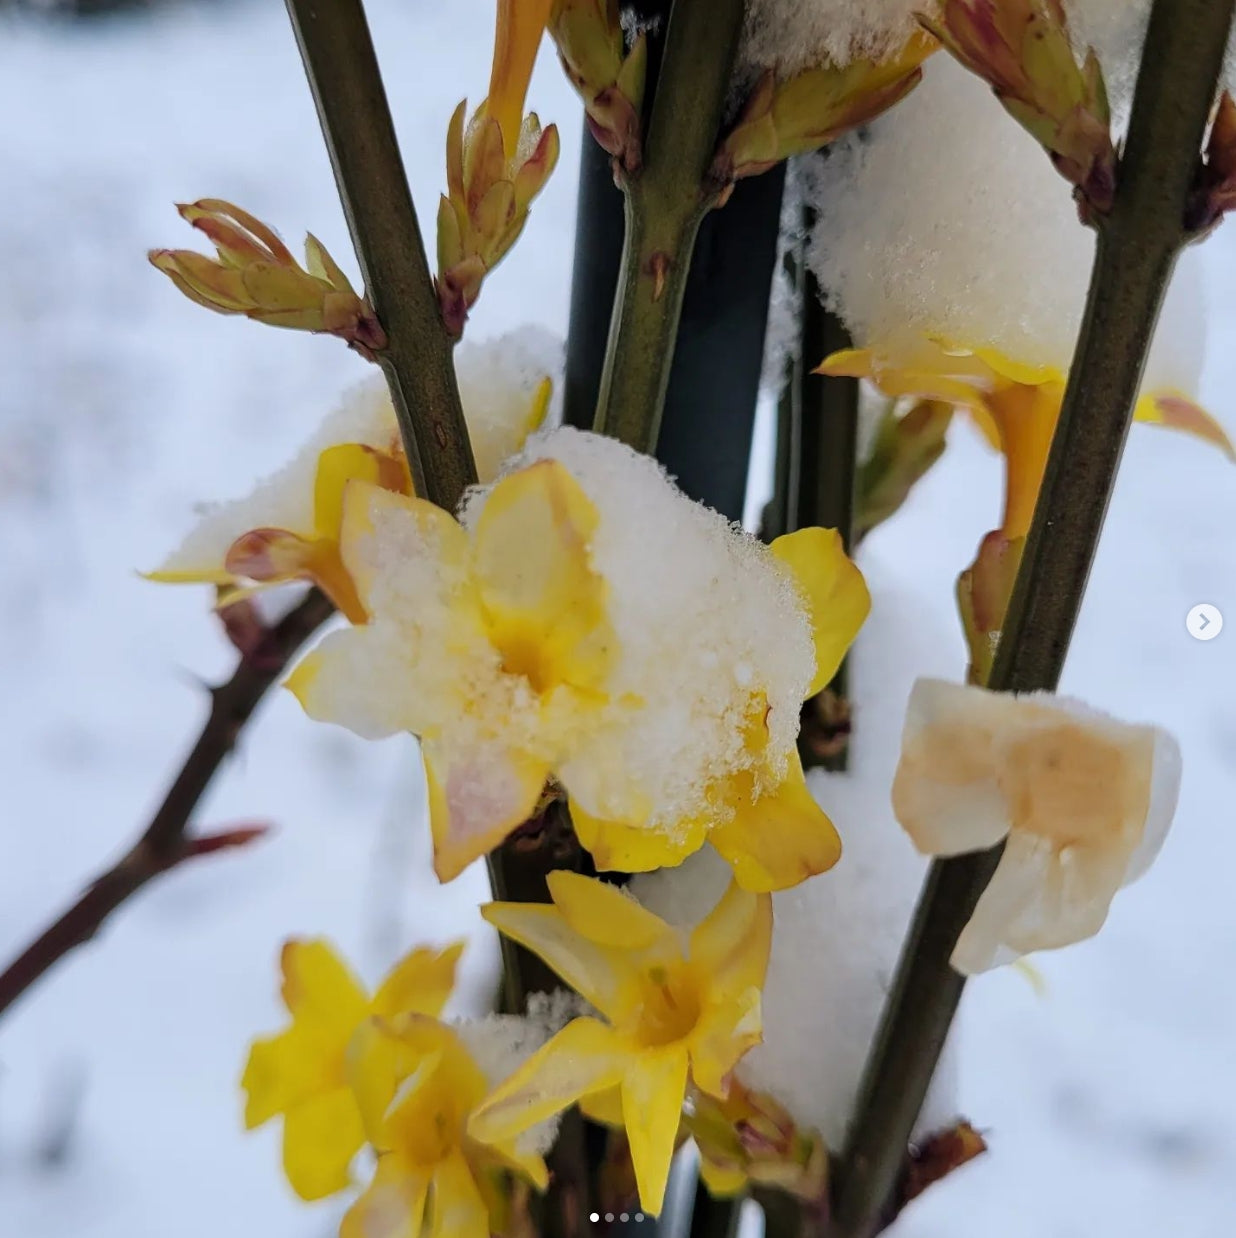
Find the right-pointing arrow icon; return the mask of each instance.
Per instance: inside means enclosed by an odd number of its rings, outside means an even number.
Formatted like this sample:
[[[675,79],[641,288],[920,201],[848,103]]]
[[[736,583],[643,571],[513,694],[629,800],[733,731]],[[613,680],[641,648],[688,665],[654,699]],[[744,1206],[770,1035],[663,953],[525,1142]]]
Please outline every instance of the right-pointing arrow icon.
[[[1210,641],[1220,634],[1223,626],[1223,617],[1221,611],[1214,604],[1205,603],[1194,606],[1188,613],[1186,620],[1186,627],[1190,635],[1200,641]]]

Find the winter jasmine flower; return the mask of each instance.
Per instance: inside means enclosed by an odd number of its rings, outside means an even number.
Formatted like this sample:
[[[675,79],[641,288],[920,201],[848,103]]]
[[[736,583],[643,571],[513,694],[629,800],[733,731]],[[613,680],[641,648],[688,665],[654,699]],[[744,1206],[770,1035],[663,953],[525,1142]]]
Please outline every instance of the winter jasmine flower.
[[[1155,727],[1124,724],[1071,700],[1041,693],[1018,697],[933,680],[919,680],[909,698],[901,758],[893,784],[893,811],[918,849],[927,855],[950,856],[1006,844],[997,869],[951,955],[954,968],[966,974],[978,973],[1036,950],[1056,948],[1093,936],[1102,926],[1115,893],[1144,873],[1157,854],[1173,817],[1179,788],[1180,754],[1174,739]]]
[[[390,1017],[408,1012],[437,1015],[450,995],[462,942],[440,950],[416,949],[399,963],[371,996],[326,941],[320,940],[290,940],[281,954],[282,1000],[292,1019],[289,1027],[275,1036],[253,1042],[241,1084],[246,1094],[245,1125],[250,1130],[282,1114],[284,1171],[297,1194],[308,1200],[322,1198],[348,1186],[350,1163],[365,1141],[362,1119],[345,1070],[347,1048],[358,1028],[372,1015]]]
[[[469,1118],[488,1090],[488,1080],[455,1031],[435,1019],[411,1013],[394,1019],[371,1018],[360,1028],[347,1054],[347,1071],[367,1137],[378,1157],[372,1181],[343,1218],[339,1238],[485,1238],[502,1230],[501,1215],[505,1200],[500,1188],[501,1175],[514,1171],[542,1190],[547,1185],[548,1173],[540,1153],[520,1149],[514,1141],[482,1143],[468,1133]]]
[[[485,918],[507,936],[539,955],[603,1016],[575,1018],[486,1098],[469,1122],[469,1133],[482,1140],[509,1139],[582,1098],[594,1098],[612,1112],[619,1098],[643,1209],[655,1215],[661,1208],[688,1082],[709,1095],[725,1097],[730,1073],[743,1054],[761,1039],[760,999],[772,934],[771,901],[733,884],[688,939],[612,885],[559,870],[548,877],[553,906],[497,902],[482,908]]]

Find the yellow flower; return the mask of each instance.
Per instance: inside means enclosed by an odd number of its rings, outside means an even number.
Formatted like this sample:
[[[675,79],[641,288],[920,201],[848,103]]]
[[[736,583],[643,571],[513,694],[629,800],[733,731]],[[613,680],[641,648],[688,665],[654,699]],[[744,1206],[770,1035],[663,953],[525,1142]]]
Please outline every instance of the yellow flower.
[[[1173,816],[1179,787],[1180,755],[1173,737],[1154,727],[1127,725],[1069,700],[1042,693],[1019,697],[931,680],[919,680],[911,694],[892,796],[895,815],[918,849],[927,855],[946,856],[987,849],[1007,839],[998,867],[954,949],[951,965],[964,974],[980,972],[1036,950],[1056,948],[1090,937],[1102,927],[1115,892],[1144,873],[1159,850]]]
[[[373,1180],[342,1220],[339,1238],[487,1238],[501,1229],[504,1200],[499,1177],[509,1170],[523,1175],[541,1190],[547,1185],[547,1168],[539,1155],[521,1149],[515,1140],[484,1144],[468,1134],[468,1120],[488,1090],[485,1076],[453,1030],[435,1019],[413,1014],[390,1020],[370,1019],[359,1029],[348,1055],[348,1074],[368,1139],[378,1156]]]
[[[497,0],[495,42],[488,99],[490,113],[502,132],[504,149],[508,157],[513,155],[520,130],[525,98],[542,36],[556,0]]]
[[[831,355],[817,368],[819,373],[871,379],[889,397],[912,396],[947,403],[969,411],[987,440],[1004,455],[1006,474],[1005,508],[1000,530],[1010,541],[1028,533],[1063,397],[1067,375],[1056,367],[1025,365],[994,350],[960,346],[921,337],[908,348],[888,349],[868,348],[844,350]],[[1179,391],[1164,390],[1144,393],[1135,406],[1134,419],[1184,431],[1221,448],[1229,457],[1236,458],[1236,450],[1219,424],[1195,402]]]
[[[341,551],[372,620],[367,626],[333,633],[295,669],[287,684],[311,716],[340,723],[371,738],[407,730],[420,737],[427,776],[436,873],[445,882],[494,846],[530,815],[570,739],[607,702],[600,690],[615,650],[605,608],[607,583],[590,566],[589,542],[597,521],[596,509],[566,469],[555,461],[541,461],[505,477],[494,486],[473,531],[467,533],[450,514],[431,504],[359,483],[350,488],[344,504]]]
[[[319,587],[350,622],[365,623],[368,616],[339,552],[344,495],[350,481],[367,482],[398,494],[411,494],[412,485],[395,416],[384,379],[376,378],[353,391],[296,459],[247,497],[213,510],[177,552],[146,578],[161,583],[214,584],[220,588],[220,608],[265,588],[294,581],[307,581]],[[525,374],[515,374],[498,399],[477,400],[477,409],[466,408],[477,463],[485,479],[494,476],[503,457],[518,449],[545,418],[552,388],[548,375],[532,383]],[[482,370],[489,356],[502,357],[502,339],[460,358],[461,385],[467,387],[469,363]],[[521,366],[526,358],[517,354],[513,360]]]
[[[810,794],[796,749],[778,762],[769,757],[768,699],[758,691],[751,693],[744,714],[744,741],[751,765],[716,781],[709,789],[707,810],[693,819],[680,822],[673,832],[650,828],[646,821],[600,819],[572,798],[571,814],[578,836],[600,870],[639,872],[676,865],[708,841],[731,863],[737,882],[744,888],[759,893],[787,888],[832,867],[840,857],[841,842],[830,820]],[[860,571],[845,553],[839,533],[813,527],[775,539],[770,553],[794,582],[809,619],[815,652],[815,671],[806,695],[812,696],[829,683],[870,610],[870,596]]]
[[[619,1099],[642,1204],[650,1214],[660,1212],[688,1082],[709,1095],[725,1096],[734,1064],[762,1038],[761,995],[772,938],[771,896],[750,894],[734,883],[685,944],[678,932],[611,885],[559,870],[548,877],[553,906],[495,902],[482,909],[485,918],[504,934],[539,955],[606,1018],[577,1017],[496,1088],[472,1116],[468,1130],[484,1141],[510,1139],[582,1098],[611,1113]]]
[[[292,941],[284,946],[281,957],[283,1001],[292,1019],[289,1027],[277,1035],[253,1042],[241,1083],[247,1095],[245,1118],[246,1129],[254,1129],[280,1114],[284,1117],[283,1158],[286,1175],[296,1193],[306,1200],[322,1198],[348,1186],[350,1162],[364,1142],[361,1115],[346,1076],[345,1061],[349,1043],[360,1025],[372,1015],[392,1016],[405,1012],[438,1014],[450,994],[462,942],[437,951],[421,948],[405,956],[371,997],[329,945],[323,940]]]

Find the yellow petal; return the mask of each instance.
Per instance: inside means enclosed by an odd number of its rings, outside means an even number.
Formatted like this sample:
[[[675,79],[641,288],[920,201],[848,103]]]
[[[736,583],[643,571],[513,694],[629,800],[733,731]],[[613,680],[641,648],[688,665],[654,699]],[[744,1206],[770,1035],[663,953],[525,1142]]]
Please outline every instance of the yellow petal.
[[[426,740],[422,748],[427,783],[435,872],[442,883],[450,882],[468,866],[500,844],[510,832],[530,817],[539,799],[550,771],[548,763],[523,753],[494,746],[479,747],[461,759],[449,760],[439,747]]]
[[[580,1100],[579,1107],[581,1111],[590,1121],[617,1129],[623,1128],[622,1096],[620,1087],[616,1086],[609,1089],[592,1093]]]
[[[461,1154],[456,1154],[439,1163],[433,1171],[430,1215],[429,1238],[490,1238],[489,1213],[467,1162]]]
[[[292,939],[285,943],[281,953],[282,984],[281,994],[286,1007],[295,1019],[344,1030],[348,1034],[367,1015],[368,995],[345,963],[324,939]]]
[[[312,1200],[324,1198],[347,1187],[350,1182],[349,1169],[351,1162],[364,1143],[364,1132],[357,1104],[350,1090],[344,1087],[314,1097],[289,1111],[284,1118],[283,1161],[287,1179],[301,1199]]]
[[[467,1128],[471,1137],[487,1144],[508,1140],[567,1108],[582,1096],[614,1087],[622,1080],[631,1055],[631,1047],[612,1029],[594,1018],[582,1017],[572,1021],[498,1086],[473,1113]]]
[[[641,1205],[646,1213],[657,1216],[661,1210],[675,1147],[688,1073],[688,1058],[685,1046],[674,1044],[659,1050],[641,1050],[631,1062],[622,1079],[623,1114]]]
[[[861,572],[845,552],[840,534],[835,530],[808,528],[775,539],[770,548],[774,556],[788,569],[798,586],[806,606],[815,644],[816,666],[808,695],[814,695],[831,681],[870,610],[870,596]]]
[[[482,916],[508,938],[526,947],[543,960],[572,988],[609,1017],[616,1018],[626,1011],[637,976],[631,961],[623,951],[595,944],[574,931],[558,908],[539,904],[496,902],[481,907]]]
[[[393,458],[366,444],[340,444],[328,448],[319,455],[314,486],[314,524],[319,537],[338,540],[343,520],[345,490],[350,482],[357,481],[390,489],[396,488],[390,484],[398,475]]]
[[[867,349],[848,349],[831,354],[812,372],[827,376],[869,378],[886,395],[893,398],[905,396],[935,400],[968,408],[981,398],[986,386],[980,380],[968,381],[966,377],[953,376],[949,372],[909,365],[899,366]]]
[[[568,806],[579,842],[591,855],[598,871],[644,872],[663,867],[675,867],[701,847],[708,833],[708,824],[701,818],[679,823],[673,833],[658,827],[602,819],[588,814],[574,799]]]
[[[186,569],[171,571],[162,570],[140,573],[143,579],[157,583],[180,583],[226,585],[234,581],[233,575],[220,567],[204,564],[198,569]]]
[[[702,1013],[690,1040],[691,1077],[699,1089],[712,1096],[724,1097],[728,1087],[730,1073],[744,1054],[762,1041],[762,1008],[760,987],[752,986],[732,997],[712,1004]]]
[[[690,963],[718,990],[739,994],[751,987],[762,988],[769,958],[773,923],[772,901],[770,895],[752,893],[733,881],[717,905],[692,933],[689,948]]]
[[[1025,363],[992,348],[977,347],[972,350],[974,355],[999,376],[1015,384],[1029,386],[1052,384],[1063,386],[1066,380],[1066,374],[1055,366]]]
[[[437,1016],[449,999],[455,982],[456,966],[466,944],[462,940],[439,951],[428,948],[415,949],[396,965],[377,990],[372,1003],[372,1011],[379,1016],[392,1016],[404,1013],[415,1013]]]
[[[371,1183],[343,1217],[339,1231],[339,1238],[421,1238],[422,1224],[429,1184],[428,1175],[412,1171],[406,1162],[395,1156],[380,1156]]]
[[[732,866],[737,883],[749,891],[766,892],[787,889],[816,874],[830,869],[841,856],[841,842],[831,821],[810,795],[797,753],[792,753],[785,777],[774,791],[738,805],[734,817],[711,831],[709,841]]]
[[[467,535],[451,514],[425,500],[397,493],[363,481],[350,481],[344,486],[339,539],[342,559],[366,608],[372,612],[374,587],[391,568],[373,553],[372,543],[380,528],[406,530],[407,537],[401,538],[401,552],[431,558],[452,574],[460,571],[468,564],[471,552]]]
[[[244,1121],[246,1128],[252,1130],[307,1099],[320,1089],[323,1081],[323,1057],[329,1055],[330,1047],[323,1052],[324,1037],[303,1025],[294,1025],[277,1036],[255,1040],[251,1046],[241,1082],[246,1098]]]
[[[515,153],[523,115],[524,101],[541,39],[554,0],[498,0],[495,44],[488,100],[488,111],[501,127],[507,158]]]
[[[506,671],[525,675],[536,692],[546,692],[563,683],[589,689],[603,684],[615,651],[615,640],[605,612],[606,581],[592,570],[589,547],[599,520],[598,511],[572,476],[558,461],[542,460],[501,480],[491,490],[474,529],[476,569],[490,640],[501,653]]]
[[[989,395],[985,404],[999,434],[1000,448],[1005,457],[1005,508],[1001,528],[1003,535],[1011,541],[1028,534],[1059,416],[1064,390],[1062,383],[1052,381],[1033,385],[1011,385]]]
[[[571,929],[598,945],[630,950],[642,950],[650,947],[674,931],[665,922],[613,885],[564,870],[549,873],[548,886],[554,903]]]
[[[1231,459],[1236,459],[1236,449],[1220,424],[1196,402],[1178,392],[1156,392],[1141,397],[1135,405],[1135,420],[1180,430],[1218,447]]]

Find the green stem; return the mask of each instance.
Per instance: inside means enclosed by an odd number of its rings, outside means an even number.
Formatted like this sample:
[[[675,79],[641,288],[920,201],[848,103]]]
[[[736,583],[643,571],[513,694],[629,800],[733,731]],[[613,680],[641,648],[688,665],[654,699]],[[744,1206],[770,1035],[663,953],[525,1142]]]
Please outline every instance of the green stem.
[[[658,78],[641,169],[626,183],[626,230],[621,277],[615,304],[594,427],[642,451],[655,451],[690,263],[700,222],[717,201],[718,190],[707,178],[715,150],[743,21],[744,0],[675,0],[669,19],[664,56]]]
[[[452,512],[466,489],[477,477],[454,370],[451,343],[444,326],[361,0],[286,0],[319,116],[347,220],[370,300],[390,342],[377,358],[387,378],[417,494]],[[538,1205],[541,1232],[548,1238],[580,1238],[588,1232],[588,1179],[576,1116],[568,1115],[551,1157],[552,1183],[546,1199]],[[549,902],[545,875],[553,860],[544,846],[523,850],[515,837],[486,858],[494,897]],[[506,1006],[521,1012],[528,993],[557,984],[538,960],[503,936],[501,940]]]
[[[1183,212],[1219,76],[1234,0],[1154,0],[1139,77],[1114,207],[1102,227],[1084,319],[1052,450],[989,686],[1006,692],[1056,689],[1104,520],[1153,330],[1176,256],[1187,241]],[[999,861],[1000,849],[934,862],[909,932],[879,1033],[866,1069],[834,1200],[835,1233],[841,1238],[871,1238],[895,1211],[894,1188],[905,1161],[907,1145],[963,990],[964,979],[950,968],[948,957]]]
[[[369,299],[389,338],[389,346],[377,358],[387,378],[417,493],[451,512],[465,491],[477,478],[454,370],[451,343],[444,328],[428,262],[361,0],[286,0],[311,88]]]

